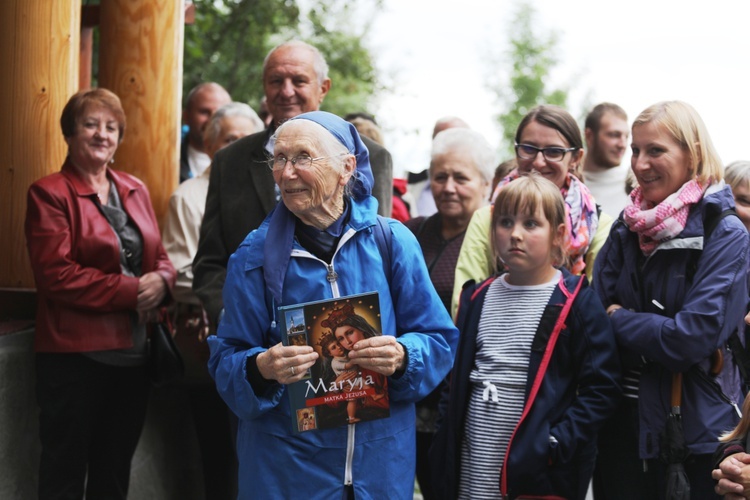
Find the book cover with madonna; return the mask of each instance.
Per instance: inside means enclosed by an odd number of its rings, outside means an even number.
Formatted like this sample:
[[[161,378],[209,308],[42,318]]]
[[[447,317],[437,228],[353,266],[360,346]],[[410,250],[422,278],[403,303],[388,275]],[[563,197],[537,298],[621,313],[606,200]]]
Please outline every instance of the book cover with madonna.
[[[356,342],[370,337],[382,335],[378,292],[361,294],[279,307],[283,345],[310,345],[318,352],[319,358],[301,380],[287,386],[291,407],[293,431],[297,433],[354,424],[388,417],[390,413],[387,379],[384,375],[362,368],[350,362],[348,356],[349,350]]]

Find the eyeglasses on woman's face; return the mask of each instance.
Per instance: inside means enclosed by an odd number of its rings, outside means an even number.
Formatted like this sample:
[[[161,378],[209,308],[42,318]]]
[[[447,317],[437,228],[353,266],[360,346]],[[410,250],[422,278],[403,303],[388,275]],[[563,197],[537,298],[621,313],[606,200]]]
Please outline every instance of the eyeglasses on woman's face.
[[[312,157],[306,154],[302,154],[292,158],[288,158],[283,155],[279,155],[268,160],[269,167],[272,171],[277,172],[284,170],[289,161],[296,170],[309,170],[312,166],[313,162],[329,158],[346,155],[350,153],[342,153],[342,154],[331,156]]]
[[[275,172],[284,170],[289,161],[296,170],[306,170],[310,169],[314,161],[322,159],[325,157],[318,157],[314,158],[308,155],[304,154],[292,158],[288,158],[283,155],[279,155],[268,160],[269,168]]]
[[[542,148],[527,144],[515,144],[515,148],[518,158],[525,160],[534,160],[540,151],[547,161],[556,162],[562,161],[566,153],[575,151],[579,148],[546,147]]]

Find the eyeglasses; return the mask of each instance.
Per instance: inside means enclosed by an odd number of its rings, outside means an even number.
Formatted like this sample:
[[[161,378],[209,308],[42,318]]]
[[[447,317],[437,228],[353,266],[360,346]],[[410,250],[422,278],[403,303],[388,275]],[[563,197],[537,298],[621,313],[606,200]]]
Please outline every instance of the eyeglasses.
[[[538,153],[541,152],[546,160],[555,162],[560,161],[563,159],[566,153],[578,150],[580,148],[570,148],[552,147],[540,148],[532,145],[524,144],[515,144],[516,155],[521,159],[528,160],[532,160],[536,158]]]
[[[289,161],[295,169],[304,171],[310,169],[314,161],[350,154],[348,152],[337,155],[325,157],[311,157],[305,154],[288,159],[282,155],[269,159],[268,162],[269,168],[275,172],[283,171]]]

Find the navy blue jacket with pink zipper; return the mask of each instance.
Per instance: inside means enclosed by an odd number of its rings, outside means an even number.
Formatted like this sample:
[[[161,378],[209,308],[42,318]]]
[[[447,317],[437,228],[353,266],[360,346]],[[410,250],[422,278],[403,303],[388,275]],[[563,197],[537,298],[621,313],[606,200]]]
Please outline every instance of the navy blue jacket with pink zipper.
[[[620,396],[620,365],[611,326],[601,303],[593,290],[584,283],[574,301],[545,370],[543,361],[544,353],[568,295],[574,291],[581,277],[572,275],[563,269],[563,280],[567,293],[558,284],[546,306],[532,344],[526,391],[526,409],[506,452],[505,481],[499,475],[487,485],[500,493],[503,486],[508,499],[518,497],[584,499],[594,466],[596,434],[601,425],[614,411]],[[430,453],[435,489],[444,498],[457,499],[460,469],[461,446],[471,388],[469,377],[474,364],[479,318],[490,279],[480,284],[466,286],[462,292],[457,321],[460,333],[459,344],[448,390],[444,395],[441,407],[443,411],[441,425]],[[533,384],[540,369],[544,370],[538,392],[530,399]],[[554,435],[557,442],[551,444],[549,436]]]

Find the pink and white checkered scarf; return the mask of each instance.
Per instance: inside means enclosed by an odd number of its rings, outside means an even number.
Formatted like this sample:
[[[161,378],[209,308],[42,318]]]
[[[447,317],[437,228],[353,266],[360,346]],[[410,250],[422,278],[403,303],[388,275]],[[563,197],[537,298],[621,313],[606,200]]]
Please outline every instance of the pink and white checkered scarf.
[[[703,186],[694,179],[687,182],[676,192],[672,194],[656,206],[649,208],[650,203],[645,200],[640,185],[631,192],[631,204],[624,209],[624,221],[632,232],[636,232],[639,237],[639,246],[644,255],[650,256],[659,244],[674,238],[684,230],[691,206],[700,201],[710,183],[707,183]]]

